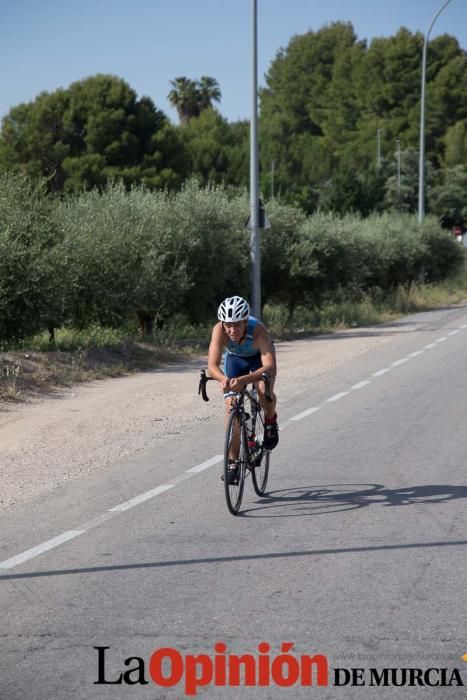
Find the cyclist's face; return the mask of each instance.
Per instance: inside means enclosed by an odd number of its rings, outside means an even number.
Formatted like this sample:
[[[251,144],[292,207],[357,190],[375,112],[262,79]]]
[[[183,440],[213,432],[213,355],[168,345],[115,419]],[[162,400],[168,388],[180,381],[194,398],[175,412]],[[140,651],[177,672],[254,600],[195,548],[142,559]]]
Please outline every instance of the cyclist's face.
[[[245,321],[240,321],[236,322],[224,322],[223,327],[225,332],[231,340],[237,342],[242,339],[244,334],[247,322]]]

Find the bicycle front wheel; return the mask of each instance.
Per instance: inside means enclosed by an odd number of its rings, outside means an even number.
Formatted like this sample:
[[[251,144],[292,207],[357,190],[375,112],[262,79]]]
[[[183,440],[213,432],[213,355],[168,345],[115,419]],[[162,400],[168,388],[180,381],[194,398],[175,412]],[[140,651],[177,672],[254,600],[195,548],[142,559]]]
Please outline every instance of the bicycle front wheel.
[[[254,490],[258,496],[263,496],[265,492],[269,475],[270,451],[266,451],[262,448],[264,437],[264,419],[265,421],[264,411],[261,406],[256,414],[256,425],[255,423],[256,440],[259,446],[260,451],[256,461],[255,465],[252,469],[252,479]]]
[[[224,455],[224,486],[226,502],[229,510],[234,516],[238,513],[242,499],[244,487],[245,470],[247,461],[247,451],[244,429],[242,425],[238,411],[234,410],[229,415],[226,432]],[[232,462],[236,466],[232,470]]]

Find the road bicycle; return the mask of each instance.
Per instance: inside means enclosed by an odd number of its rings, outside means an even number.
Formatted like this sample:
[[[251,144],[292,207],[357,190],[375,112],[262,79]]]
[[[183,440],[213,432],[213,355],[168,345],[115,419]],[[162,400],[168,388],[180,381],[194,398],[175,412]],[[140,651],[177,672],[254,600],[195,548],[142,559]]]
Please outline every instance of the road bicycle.
[[[229,511],[235,516],[238,512],[241,505],[244,489],[245,479],[251,474],[254,490],[258,496],[264,496],[268,480],[270,460],[270,450],[266,450],[263,446],[265,417],[264,411],[255,388],[249,389],[243,387],[239,392],[231,391],[224,393],[224,399],[232,399],[225,433],[223,474],[225,497]],[[198,393],[202,395],[203,400],[209,401],[206,390],[207,382],[214,379],[206,374],[206,370],[201,370],[201,374]],[[269,376],[264,372],[262,378],[265,385],[265,397],[267,401],[271,401]]]

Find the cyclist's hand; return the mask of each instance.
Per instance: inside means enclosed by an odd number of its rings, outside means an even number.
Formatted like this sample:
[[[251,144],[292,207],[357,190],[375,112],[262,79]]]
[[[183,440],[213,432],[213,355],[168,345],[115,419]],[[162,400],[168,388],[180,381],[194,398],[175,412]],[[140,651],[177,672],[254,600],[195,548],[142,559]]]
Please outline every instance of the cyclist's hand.
[[[220,383],[219,387],[222,392],[226,392],[230,390],[231,387],[230,380],[228,377],[224,377],[222,381],[220,381]]]
[[[242,378],[232,378],[230,381],[230,388],[231,390],[239,392],[244,387],[245,383],[245,382],[240,379]]]

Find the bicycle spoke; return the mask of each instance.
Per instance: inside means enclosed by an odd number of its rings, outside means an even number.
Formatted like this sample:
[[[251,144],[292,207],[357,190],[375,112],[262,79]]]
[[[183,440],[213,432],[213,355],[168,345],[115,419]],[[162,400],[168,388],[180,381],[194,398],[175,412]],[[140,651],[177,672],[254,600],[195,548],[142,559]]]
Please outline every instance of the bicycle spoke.
[[[269,472],[270,452],[263,449],[264,431],[264,421],[265,419],[263,407],[260,407],[256,414],[255,431],[255,437],[257,446],[256,451],[257,455],[254,466],[252,469],[252,479],[254,490],[258,496],[263,496],[265,492],[267,484]]]
[[[233,514],[237,514],[241,504],[243,494],[245,473],[247,459],[245,439],[244,431],[241,424],[239,412],[234,409],[229,416],[226,433],[224,456],[224,487],[226,500],[229,511]]]

